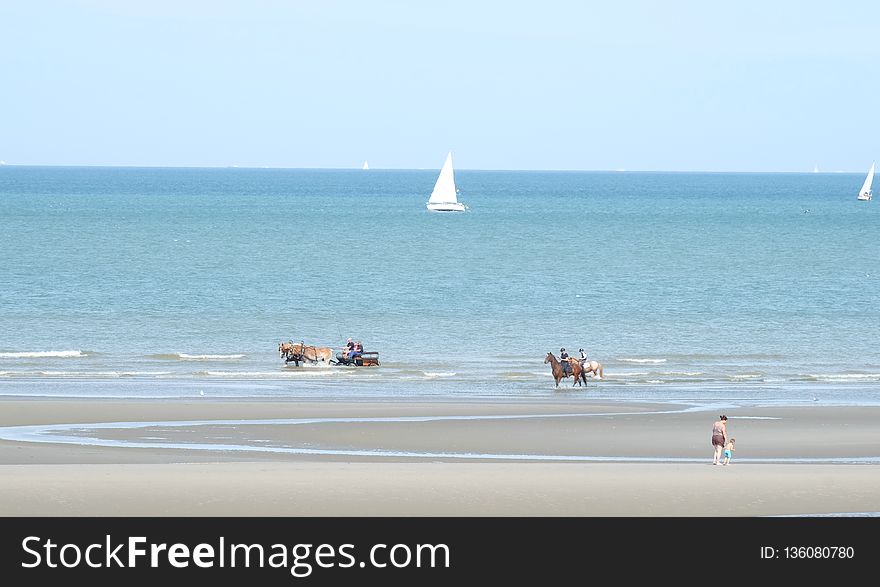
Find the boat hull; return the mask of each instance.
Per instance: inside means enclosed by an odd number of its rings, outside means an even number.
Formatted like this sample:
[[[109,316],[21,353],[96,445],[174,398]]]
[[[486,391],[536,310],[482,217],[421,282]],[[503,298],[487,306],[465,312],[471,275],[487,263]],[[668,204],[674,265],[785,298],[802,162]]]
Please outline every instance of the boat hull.
[[[444,212],[457,212],[463,211],[466,209],[464,204],[456,202],[452,203],[427,203],[427,209],[431,211]]]

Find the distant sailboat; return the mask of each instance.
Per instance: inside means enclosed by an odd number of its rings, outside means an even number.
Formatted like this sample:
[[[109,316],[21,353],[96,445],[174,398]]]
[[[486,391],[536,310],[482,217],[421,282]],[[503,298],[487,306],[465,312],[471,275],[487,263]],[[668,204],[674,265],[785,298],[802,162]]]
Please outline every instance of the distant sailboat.
[[[819,170],[818,165],[815,165],[813,171],[813,173],[819,173]]]
[[[363,170],[369,170],[369,166],[367,160],[365,160],[362,167]]]
[[[435,211],[464,211],[467,206],[457,201],[457,193],[455,185],[451,151],[449,152],[439,175],[427,204],[428,210]]]
[[[875,169],[875,165],[872,161],[872,164],[866,178],[860,191],[857,199],[863,201],[868,201],[872,199],[872,183]]]

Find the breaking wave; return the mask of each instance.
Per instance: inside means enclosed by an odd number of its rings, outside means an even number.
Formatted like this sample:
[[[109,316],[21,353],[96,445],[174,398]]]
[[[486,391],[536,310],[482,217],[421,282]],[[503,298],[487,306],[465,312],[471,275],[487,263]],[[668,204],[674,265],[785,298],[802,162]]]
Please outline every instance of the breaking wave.
[[[198,354],[176,353],[171,353],[169,354],[159,354],[149,355],[149,358],[168,360],[181,360],[188,361],[211,360],[232,360],[246,358],[246,354]]]
[[[0,372],[0,375],[18,377],[41,377],[74,378],[102,378],[125,377],[155,377],[169,375],[173,373],[169,371],[117,371],[113,370],[109,371],[71,371],[49,370],[43,370],[39,371],[18,371],[14,372],[8,371]]]
[[[807,381],[830,382],[869,382],[880,381],[880,373],[863,373],[861,374],[807,374],[801,379]]]
[[[79,350],[68,350],[66,351],[31,351],[9,352],[0,352],[0,358],[68,358],[85,357],[89,355]]]
[[[342,372],[325,369],[286,369],[277,371],[203,371],[195,372],[194,375],[199,376],[214,377],[237,378],[256,378],[260,379],[267,378],[287,378],[317,376],[323,376],[337,374]]]

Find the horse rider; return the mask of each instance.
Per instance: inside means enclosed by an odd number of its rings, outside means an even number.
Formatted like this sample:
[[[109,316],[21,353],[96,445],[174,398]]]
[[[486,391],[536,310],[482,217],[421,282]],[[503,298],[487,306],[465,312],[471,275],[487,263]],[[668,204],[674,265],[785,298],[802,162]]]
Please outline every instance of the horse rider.
[[[560,362],[563,368],[563,371],[567,376],[571,374],[572,367],[568,360],[569,356],[565,349],[566,348],[560,348]]]
[[[587,356],[584,349],[580,347],[579,351],[580,355],[580,359],[579,360],[582,366],[587,360]]]

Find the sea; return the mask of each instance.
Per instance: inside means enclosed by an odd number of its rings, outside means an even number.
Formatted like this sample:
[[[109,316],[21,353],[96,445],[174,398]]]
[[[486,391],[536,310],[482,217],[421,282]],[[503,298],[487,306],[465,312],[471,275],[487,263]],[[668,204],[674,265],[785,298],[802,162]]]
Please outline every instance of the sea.
[[[856,201],[863,173],[693,173],[458,170],[456,181],[466,213],[434,213],[424,207],[439,170],[41,167],[0,166],[0,396],[146,398],[453,399],[585,399],[864,405],[880,405],[880,203]],[[359,368],[328,364],[286,365],[277,350],[286,341],[341,349],[349,336],[379,354],[380,366]],[[561,349],[601,362],[605,375],[577,388],[566,378],[557,389],[544,357]]]

